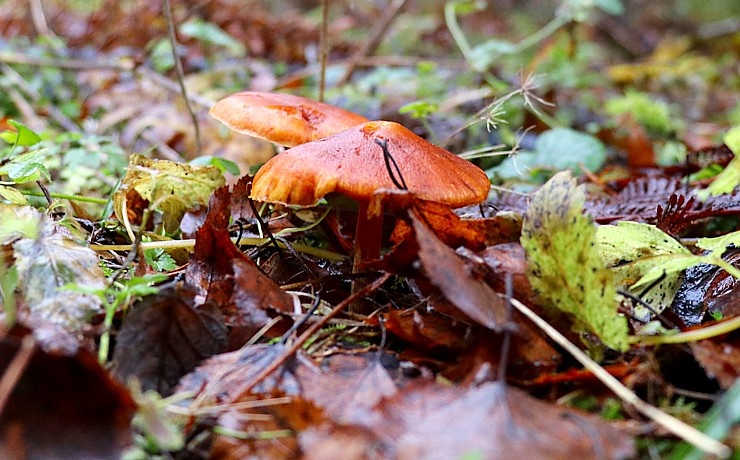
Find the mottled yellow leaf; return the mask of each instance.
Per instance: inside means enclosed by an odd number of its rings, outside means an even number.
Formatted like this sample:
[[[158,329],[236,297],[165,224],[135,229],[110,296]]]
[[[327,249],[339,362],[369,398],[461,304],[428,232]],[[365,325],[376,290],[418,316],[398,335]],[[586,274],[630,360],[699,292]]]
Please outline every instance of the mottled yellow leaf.
[[[129,167],[118,189],[113,196],[114,210],[119,218],[123,215],[124,201],[131,200],[133,192],[151,205],[153,209],[162,213],[165,230],[171,232],[177,229],[180,221],[187,211],[198,207],[207,205],[211,193],[217,188],[223,185],[225,181],[219,169],[214,166],[199,166],[184,164],[163,160],[153,160],[137,155],[131,155]],[[131,210],[131,204],[127,202],[127,208]]]
[[[654,312],[660,313],[671,304],[682,279],[681,270],[686,268],[675,265],[677,256],[691,256],[690,252],[677,241],[653,225],[634,222],[620,222],[615,226],[601,226],[596,229],[596,237],[598,251],[605,265],[612,268],[618,289],[628,292],[644,301],[650,308],[627,301],[625,304],[632,306],[632,315],[642,321],[649,321]],[[652,272],[652,282],[648,284],[642,279],[648,272]],[[678,269],[667,269],[674,266]]]
[[[611,272],[604,265],[595,248],[595,229],[590,216],[583,214],[584,192],[582,187],[577,187],[569,172],[562,172],[557,174],[533,195],[523,221],[521,243],[525,250],[528,264],[528,278],[542,305],[550,310],[567,313],[574,319],[573,329],[578,332],[590,332],[597,335],[605,345],[622,352],[628,348],[626,319],[617,313],[616,292]]]

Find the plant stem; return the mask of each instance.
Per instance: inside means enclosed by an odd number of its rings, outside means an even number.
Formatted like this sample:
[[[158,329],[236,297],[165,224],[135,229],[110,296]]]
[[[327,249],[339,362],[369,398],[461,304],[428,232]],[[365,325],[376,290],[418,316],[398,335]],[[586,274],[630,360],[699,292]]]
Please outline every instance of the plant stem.
[[[732,451],[729,447],[710,437],[704,433],[645,402],[597,363],[588,356],[558,331],[521,302],[516,299],[512,298],[510,303],[542,330],[554,341],[568,352],[588,370],[624,402],[631,405],[640,412],[667,430],[705,452],[720,458],[727,458],[731,455]]]
[[[108,199],[66,194],[56,193],[50,192],[49,195],[53,198],[64,199],[72,201],[86,202],[100,204],[106,204],[108,201]],[[25,195],[29,196],[46,197],[42,192],[31,191],[27,191],[25,190],[20,192]]]
[[[193,248],[195,245],[195,239],[185,239],[183,240],[157,241],[139,243],[140,249],[158,249]],[[345,259],[343,255],[311,246],[296,243],[291,246],[299,252],[332,261],[339,261]],[[95,251],[130,251],[133,245],[104,245],[92,244],[88,247]],[[239,241],[240,245],[245,246],[257,246],[262,245],[270,240],[266,238],[246,238],[242,237]],[[278,246],[285,247],[284,243],[278,241]],[[235,244],[238,238],[232,238],[232,240]]]

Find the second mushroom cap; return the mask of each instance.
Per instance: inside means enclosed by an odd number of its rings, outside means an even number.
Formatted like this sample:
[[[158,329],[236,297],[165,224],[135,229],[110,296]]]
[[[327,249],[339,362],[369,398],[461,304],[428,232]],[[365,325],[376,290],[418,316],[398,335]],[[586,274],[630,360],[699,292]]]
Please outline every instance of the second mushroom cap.
[[[481,202],[486,199],[490,186],[489,178],[481,169],[469,162],[423,139],[398,123],[383,121],[373,121],[358,125],[327,138],[299,145],[271,159],[257,172],[253,183],[252,198],[261,201],[307,206],[315,205],[326,194],[337,193],[361,202],[367,202],[376,190],[395,187],[387,168],[382,148],[374,141],[386,141],[388,150],[393,157],[409,190],[420,198],[458,207]]]

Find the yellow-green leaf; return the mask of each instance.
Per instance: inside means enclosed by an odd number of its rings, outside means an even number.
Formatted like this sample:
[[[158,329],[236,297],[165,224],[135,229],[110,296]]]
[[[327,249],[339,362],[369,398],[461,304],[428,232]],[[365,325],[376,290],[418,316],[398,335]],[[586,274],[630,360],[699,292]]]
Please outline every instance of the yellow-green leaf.
[[[222,173],[217,167],[182,164],[164,160],[151,160],[139,155],[131,155],[129,167],[121,183],[113,198],[114,208],[117,216],[122,216],[124,200],[131,199],[131,192],[136,194],[151,205],[153,209],[162,213],[165,229],[168,233],[176,230],[184,214],[188,211],[207,204],[210,196],[213,191],[225,183]]]
[[[578,332],[590,332],[596,334],[604,344],[621,352],[628,348],[627,325],[626,319],[617,313],[616,292],[612,274],[604,265],[595,247],[595,229],[590,216],[582,214],[585,195],[582,187],[577,187],[569,172],[562,172],[557,174],[533,195],[523,221],[521,243],[525,250],[528,264],[528,278],[542,305],[554,312],[565,312],[575,319],[573,329]]]
[[[596,229],[597,248],[604,264],[612,269],[618,289],[629,292],[647,303],[656,313],[660,313],[671,304],[681,281],[682,272],[685,268],[676,256],[691,256],[690,252],[677,241],[653,225],[631,222],[620,222],[615,226],[601,226]],[[652,311],[639,303],[633,306],[632,315],[639,320],[648,321],[652,315]],[[643,278],[650,272],[650,278]]]
[[[736,126],[727,132],[723,138],[724,143],[728,146],[735,156],[725,168],[706,189],[698,191],[696,194],[702,200],[706,200],[710,195],[715,196],[730,193],[740,184],[740,126]]]

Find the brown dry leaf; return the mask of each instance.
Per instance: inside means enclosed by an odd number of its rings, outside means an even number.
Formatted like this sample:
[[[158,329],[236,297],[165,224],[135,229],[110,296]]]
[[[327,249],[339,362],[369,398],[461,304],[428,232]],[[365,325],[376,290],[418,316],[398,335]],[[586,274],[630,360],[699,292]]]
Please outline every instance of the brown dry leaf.
[[[113,360],[113,374],[126,383],[131,378],[138,379],[143,390],[155,390],[161,394],[168,394],[181,377],[193,369],[203,360],[219,352],[223,351],[226,345],[226,330],[221,314],[212,304],[207,303],[195,309],[195,299],[196,293],[193,289],[178,285],[172,285],[160,289],[159,293],[136,303],[130,310],[118,335]]]
[[[740,376],[740,337],[736,332],[733,336],[726,336],[716,339],[706,340],[690,343],[690,347],[695,359],[704,369],[709,377],[714,377],[723,389],[728,389],[737,381]]]
[[[497,383],[487,383],[477,387],[448,387],[431,381],[420,381],[407,387],[378,406],[375,415],[380,422],[373,425],[374,431],[380,431],[384,439],[395,446],[394,458],[403,459],[436,458],[462,458],[468,456],[490,459],[532,458],[564,459],[583,458],[630,458],[635,454],[630,437],[620,432],[598,417],[536,400],[520,390]]]
[[[451,249],[443,244],[419,219],[412,214],[411,218],[419,246],[419,257],[425,273],[435,286],[439,288],[452,303],[470,318],[483,326],[496,331],[500,331],[505,323],[507,316],[505,299],[481,281],[473,278],[470,266]]]
[[[222,188],[216,191],[210,203],[210,209],[205,221],[197,232],[195,249],[186,273],[186,281],[200,290],[200,298],[216,306],[223,314],[226,325],[232,327],[230,342],[232,349],[241,345],[280,312],[290,312],[293,308],[293,298],[258,269],[254,263],[236,247],[229,237],[226,227],[228,221],[230,202],[228,189]],[[277,336],[285,330],[287,323],[281,328],[270,331],[269,337]]]
[[[381,362],[390,357],[378,352],[358,356],[336,355],[324,360],[321,365],[320,372],[313,368],[305,366],[299,367],[296,372],[302,391],[300,395],[322,409],[327,417],[337,424],[361,424],[366,422],[371,410],[385,398],[392,397],[397,391],[396,383]]]
[[[17,458],[120,458],[131,441],[129,425],[136,406],[128,391],[119,383],[114,381],[92,353],[75,345],[75,339],[50,323],[35,322],[40,329],[18,325],[10,331],[0,330],[0,372],[4,375],[10,368],[12,360],[20,354],[30,351],[29,359],[0,416],[0,457],[8,459]],[[26,341],[38,335],[44,342]]]
[[[298,384],[291,368],[291,364],[307,362],[305,355],[299,353],[297,359],[289,360],[287,366],[273,373],[257,385],[249,395],[244,394],[244,389],[251,381],[255,377],[274,360],[279,358],[286,348],[284,344],[279,343],[271,345],[260,344],[248,346],[232,352],[220,354],[207,360],[193,371],[182,379],[178,388],[178,392],[193,392],[201,403],[206,405],[211,404],[233,403],[251,395],[260,394],[272,394],[275,390],[282,394],[294,394],[298,392]]]

